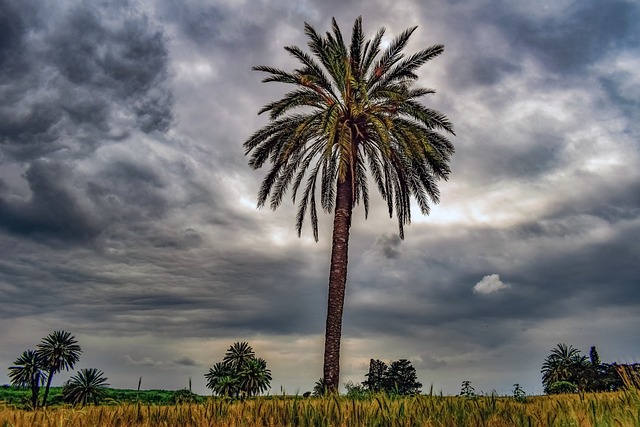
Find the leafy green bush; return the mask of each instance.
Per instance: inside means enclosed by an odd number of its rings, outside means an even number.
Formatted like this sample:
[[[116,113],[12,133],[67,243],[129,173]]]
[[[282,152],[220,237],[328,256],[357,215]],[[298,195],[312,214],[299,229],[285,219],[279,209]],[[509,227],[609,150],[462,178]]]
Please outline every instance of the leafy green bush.
[[[570,382],[566,381],[557,381],[553,383],[548,387],[548,394],[557,394],[574,393],[578,393],[578,387],[574,384]]]

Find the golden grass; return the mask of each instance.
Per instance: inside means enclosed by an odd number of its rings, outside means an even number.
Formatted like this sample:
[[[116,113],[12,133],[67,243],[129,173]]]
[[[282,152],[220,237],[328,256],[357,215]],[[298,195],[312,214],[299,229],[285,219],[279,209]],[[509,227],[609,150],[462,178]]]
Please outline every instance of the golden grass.
[[[397,398],[378,396],[365,400],[355,400],[333,396],[309,399],[276,397],[251,399],[243,402],[233,402],[220,399],[211,399],[205,404],[194,404],[171,406],[141,406],[129,404],[80,408],[61,407],[35,411],[24,411],[0,404],[0,427],[36,426],[47,427],[79,427],[90,426],[113,427],[138,426],[215,426],[223,427],[322,426],[331,427],[346,426],[424,426],[428,427],[479,426],[497,427],[512,426],[574,426],[579,427],[640,426],[640,393],[633,391],[593,394],[530,397],[524,404],[506,397],[480,397],[476,398],[424,396]]]

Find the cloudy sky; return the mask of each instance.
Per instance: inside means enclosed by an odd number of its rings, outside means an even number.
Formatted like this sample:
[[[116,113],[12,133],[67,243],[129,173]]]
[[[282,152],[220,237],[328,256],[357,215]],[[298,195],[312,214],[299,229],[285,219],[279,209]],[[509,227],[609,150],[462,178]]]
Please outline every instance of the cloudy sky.
[[[343,341],[341,382],[363,380],[370,359],[411,359],[425,388],[455,395],[465,379],[479,391],[509,394],[516,382],[528,393],[541,393],[540,367],[551,348],[561,341],[587,352],[596,344],[603,361],[640,362],[637,326],[640,322],[640,4],[634,0],[599,0],[317,1],[119,0],[86,2],[79,0],[0,0],[0,384],[8,382],[7,369],[18,355],[55,329],[73,332],[85,352],[77,366],[103,369],[113,387],[135,388],[141,375],[144,388],[185,388],[191,376],[196,392],[206,393],[204,374],[234,341],[248,341],[273,371],[272,393],[309,391],[322,373],[322,352],[332,217],[321,217],[319,243],[314,242],[308,223],[300,239],[294,230],[295,207],[289,202],[276,211],[256,209],[256,193],[265,170],[250,170],[241,144],[267,121],[256,112],[289,88],[262,82],[252,65],[269,65],[291,70],[296,64],[281,47],[291,45],[305,46],[304,21],[325,32],[334,15],[346,35],[359,14],[369,38],[384,25],[390,38],[417,24],[407,53],[441,42],[446,52],[420,70],[421,85],[438,90],[423,102],[447,114],[457,132],[450,181],[441,183],[442,201],[427,218],[415,212],[404,241],[398,240],[396,219],[389,219],[379,196],[375,195],[368,221],[358,207],[353,224]]]

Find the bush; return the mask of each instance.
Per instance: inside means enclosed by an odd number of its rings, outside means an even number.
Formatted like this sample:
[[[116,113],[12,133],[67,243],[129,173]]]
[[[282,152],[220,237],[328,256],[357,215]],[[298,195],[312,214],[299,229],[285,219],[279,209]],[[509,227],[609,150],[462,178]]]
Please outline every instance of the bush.
[[[550,385],[547,390],[548,394],[556,394],[577,393],[579,388],[574,384],[570,382],[566,381],[557,381]]]

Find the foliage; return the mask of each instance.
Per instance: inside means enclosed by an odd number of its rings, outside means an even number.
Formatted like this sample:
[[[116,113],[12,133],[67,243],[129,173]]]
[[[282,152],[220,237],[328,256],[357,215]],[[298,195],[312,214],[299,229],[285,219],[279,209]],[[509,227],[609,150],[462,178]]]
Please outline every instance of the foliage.
[[[204,398],[194,393],[190,390],[186,388],[174,391],[171,398],[171,403],[176,404],[183,404],[202,403],[204,400]]]
[[[363,400],[368,398],[371,392],[362,384],[356,384],[349,380],[345,385],[347,391],[346,396],[353,399]]]
[[[417,376],[415,368],[411,364],[411,362],[405,359],[394,361],[388,366],[383,362],[379,360],[370,359],[370,364],[369,371],[365,376],[367,379],[361,383],[367,390],[373,393],[384,392],[389,394],[406,395],[410,395],[419,394],[422,384],[417,381]]]
[[[578,386],[571,382],[567,381],[556,381],[548,386],[546,390],[547,394],[557,394],[576,393],[579,391]]]
[[[164,390],[152,389],[148,390],[120,389],[106,388],[104,396],[99,403],[102,405],[125,404],[158,405],[171,405],[179,403],[203,403],[207,398],[193,393],[186,389],[176,390]],[[6,385],[0,387],[0,401],[8,404],[27,409],[31,407],[29,400],[29,391],[22,388]],[[64,404],[63,393],[64,387],[51,387],[49,398],[49,407]]]
[[[67,332],[63,331],[55,331],[45,337],[37,347],[37,351],[42,359],[44,368],[47,370],[47,381],[42,406],[46,406],[50,387],[54,374],[61,372],[63,370],[68,370],[73,369],[73,367],[78,360],[82,351],[74,336]]]
[[[384,390],[384,375],[387,369],[387,364],[377,359],[370,359],[369,372],[364,376],[367,378],[362,384],[370,391],[375,393],[380,392]]]
[[[476,394],[475,390],[473,386],[471,386],[471,381],[466,380],[462,382],[461,386],[461,390],[459,396],[468,398],[472,399],[477,397]]]
[[[432,89],[412,87],[418,78],[417,71],[423,64],[444,52],[443,45],[431,46],[407,57],[402,52],[417,26],[406,30],[385,47],[383,43],[384,29],[379,30],[373,39],[365,42],[361,18],[357,18],[353,26],[350,46],[346,45],[336,19],[332,19],[332,30],[324,37],[308,24],[304,24],[311,56],[297,46],[288,46],[284,49],[302,64],[291,73],[269,66],[255,66],[254,70],[267,73],[262,82],[278,82],[294,86],[283,98],[264,105],[258,114],[269,113],[269,123],[254,133],[244,144],[245,154],[250,155],[249,166],[256,169],[270,162],[271,168],[262,182],[258,195],[258,207],[268,204],[277,210],[289,188],[294,204],[298,198],[296,228],[299,236],[308,212],[314,237],[318,241],[317,194],[322,210],[334,214],[323,376],[329,389],[336,392],[339,382],[340,341],[347,269],[349,231],[353,207],[362,201],[366,218],[369,208],[369,192],[368,177],[372,178],[391,216],[396,212],[400,238],[404,237],[404,225],[410,223],[412,195],[423,214],[429,214],[430,204],[439,202],[438,180],[449,178],[449,161],[455,147],[439,131],[453,133],[453,126],[444,114],[424,106],[418,101],[422,96],[434,93]]]
[[[623,381],[616,369],[616,364],[602,363],[596,348],[592,346],[589,353],[589,358],[580,354],[579,350],[570,345],[559,343],[551,352],[543,364],[541,372],[543,374],[542,381],[545,393],[549,394],[591,391],[613,391],[621,389],[624,385]],[[571,387],[564,383],[571,383]]]
[[[108,386],[107,379],[102,371],[93,368],[83,369],[69,379],[65,384],[63,388],[63,398],[65,402],[73,404],[80,404],[84,406],[89,403],[97,405],[99,401],[105,397],[106,393],[106,387]]]
[[[253,396],[263,392],[269,388],[271,379],[271,372],[267,367],[267,363],[264,359],[255,357],[255,353],[250,345],[245,342],[236,342],[226,352],[222,362],[215,363],[211,369],[204,375],[207,381],[207,386],[214,393],[222,396],[235,397]]]
[[[521,403],[527,402],[526,401],[526,394],[520,384],[517,383],[513,385],[514,387],[513,392],[512,390],[512,395],[515,400]]]
[[[417,376],[415,368],[411,364],[411,362],[405,359],[400,359],[400,360],[392,362],[385,372],[383,378],[384,387],[386,392],[401,395],[412,395],[419,394],[422,384],[417,381]]]
[[[315,382],[312,394],[317,397],[324,396],[329,392],[326,381],[322,378],[319,379],[319,380]]]
[[[22,388],[28,388],[31,392],[31,396],[30,403],[32,408],[37,408],[38,404],[38,399],[40,387],[44,384],[47,377],[43,369],[43,361],[41,355],[37,352],[33,350],[26,350],[14,363],[9,369],[9,377],[13,385]]]

